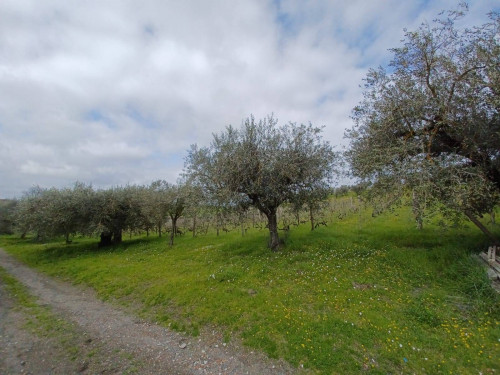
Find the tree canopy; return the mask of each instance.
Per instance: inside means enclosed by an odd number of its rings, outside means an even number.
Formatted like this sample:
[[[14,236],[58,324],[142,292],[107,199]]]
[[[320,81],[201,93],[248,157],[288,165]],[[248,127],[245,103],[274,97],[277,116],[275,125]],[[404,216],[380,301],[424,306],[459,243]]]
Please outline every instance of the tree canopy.
[[[6,200],[0,199],[0,234],[12,234],[14,230],[14,224],[15,220],[14,215],[18,201],[14,200]]]
[[[271,116],[257,122],[253,116],[246,119],[239,130],[229,125],[224,132],[214,134],[211,146],[199,148],[193,145],[185,162],[187,174],[220,197],[234,204],[248,203],[254,206],[267,217],[270,235],[270,248],[276,251],[279,246],[279,240],[277,222],[277,210],[280,205],[316,191],[325,188],[333,177],[333,168],[336,155],[329,143],[322,140],[320,128],[309,125],[291,123],[278,127],[278,121]]]
[[[442,16],[431,24],[424,23],[415,31],[406,31],[402,46],[392,49],[393,57],[388,69],[381,68],[370,70],[365,80],[364,99],[353,111],[355,126],[346,133],[351,145],[346,154],[354,176],[373,183],[372,192],[391,191],[395,201],[411,188],[416,197],[425,204],[465,214],[477,225],[481,226],[477,218],[498,203],[500,190],[500,114],[500,17],[498,13],[491,13],[489,23],[470,29],[461,29],[455,25],[465,12],[455,11]],[[482,230],[496,242],[495,238],[483,226]]]

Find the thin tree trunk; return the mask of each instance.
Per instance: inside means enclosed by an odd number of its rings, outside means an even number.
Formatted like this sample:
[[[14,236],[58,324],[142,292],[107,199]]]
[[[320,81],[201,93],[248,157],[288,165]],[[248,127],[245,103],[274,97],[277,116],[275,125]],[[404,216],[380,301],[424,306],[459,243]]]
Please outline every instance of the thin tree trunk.
[[[193,234],[192,236],[193,238],[196,237],[196,233],[197,217],[196,213],[195,211],[193,218]]]
[[[500,245],[500,242],[496,236],[492,233],[470,212],[469,211],[465,211],[464,213],[483,233],[493,241],[493,245],[497,245],[496,246]]]
[[[417,195],[415,191],[413,191],[412,196],[412,209],[417,225],[417,229],[422,231],[423,227],[423,220],[422,215],[420,202]]]
[[[158,235],[160,237],[162,237],[161,223],[157,225]]]
[[[241,232],[242,238],[245,234],[244,225],[244,216],[241,212],[239,216],[239,217]]]
[[[170,235],[170,246],[173,246],[174,244],[174,238],[176,234],[177,230],[177,224],[176,226],[177,218],[172,218],[172,229]]]
[[[309,210],[311,226],[311,231],[314,231],[314,223],[313,206],[311,205],[309,205]]]
[[[269,246],[273,252],[275,252],[279,250],[280,242],[278,232],[277,217],[276,210],[273,210],[267,215],[268,219],[268,224],[270,235],[270,239]]]

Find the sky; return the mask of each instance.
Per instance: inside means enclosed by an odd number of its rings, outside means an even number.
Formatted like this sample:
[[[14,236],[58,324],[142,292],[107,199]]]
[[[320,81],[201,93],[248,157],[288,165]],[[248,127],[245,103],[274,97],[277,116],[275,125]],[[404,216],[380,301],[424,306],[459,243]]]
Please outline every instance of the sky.
[[[369,69],[387,65],[391,58],[389,49],[400,45],[404,28],[415,29],[423,22],[431,22],[441,10],[456,9],[458,1],[347,0],[182,0],[0,0],[0,198],[18,198],[33,185],[62,188],[79,181],[101,188],[130,184],[148,184],[157,179],[175,182],[182,172],[187,151],[192,144],[209,145],[213,134],[223,131],[227,125],[240,126],[243,120],[252,114],[258,119],[273,113],[281,124],[292,122],[324,126],[323,137],[339,150],[345,145],[344,130],[352,127],[351,110],[362,98],[361,82]],[[462,22],[469,26],[485,24],[489,10],[500,8],[500,0],[469,1],[470,12]]]

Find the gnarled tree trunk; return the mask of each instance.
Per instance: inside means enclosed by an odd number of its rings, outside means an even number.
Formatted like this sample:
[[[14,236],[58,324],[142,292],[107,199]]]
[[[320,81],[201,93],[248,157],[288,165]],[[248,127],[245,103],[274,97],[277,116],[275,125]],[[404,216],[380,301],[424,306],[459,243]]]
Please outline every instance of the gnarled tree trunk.
[[[278,232],[277,218],[276,209],[272,210],[270,210],[270,212],[266,214],[266,215],[268,219],[268,224],[270,235],[269,248],[270,246],[271,250],[275,252],[279,250],[280,242]]]
[[[114,235],[110,232],[102,232],[100,236],[100,242],[98,243],[98,247],[101,248],[101,247],[108,246],[112,244],[112,235]]]
[[[499,246],[500,242],[498,238],[491,232],[486,227],[486,226],[481,223],[475,215],[468,211],[463,212],[485,235],[489,237],[492,242],[493,245]]]
[[[113,234],[113,242],[116,244],[118,244],[122,242],[122,231],[121,229],[116,231]]]

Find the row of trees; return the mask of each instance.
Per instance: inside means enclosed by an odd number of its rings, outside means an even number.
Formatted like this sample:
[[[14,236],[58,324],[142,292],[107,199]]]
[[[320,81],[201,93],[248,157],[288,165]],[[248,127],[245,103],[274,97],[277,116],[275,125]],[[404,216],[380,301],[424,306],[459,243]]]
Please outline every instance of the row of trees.
[[[15,225],[14,220],[14,215],[15,209],[17,202],[14,200],[0,199],[0,234],[13,234]]]
[[[223,219],[229,211],[237,213],[241,222],[251,206],[266,218],[270,235],[269,246],[274,252],[281,246],[278,231],[278,209],[286,203],[297,213],[306,205],[313,230],[315,226],[314,213],[329,194],[337,155],[329,144],[321,139],[321,129],[308,125],[287,124],[279,127],[277,120],[270,116],[257,122],[253,117],[248,118],[239,129],[229,126],[224,132],[217,134],[209,147],[199,148],[193,145],[187,157],[183,183],[171,184],[164,181],[157,181],[148,186],[130,186],[94,191],[91,186],[79,183],[70,189],[52,189],[32,188],[19,202],[16,211],[19,228],[22,233],[34,232],[37,236],[48,237],[63,235],[68,243],[72,234],[101,234],[101,245],[121,242],[123,231],[156,230],[160,236],[162,229],[168,219],[171,223],[170,244],[173,245],[179,218],[187,212],[193,221],[191,229],[195,234],[197,218],[200,213],[211,211],[215,217],[217,233],[223,226]]]
[[[189,233],[193,236],[205,235],[210,231],[220,234],[236,230],[244,237],[248,229],[255,228],[260,230],[267,229],[268,223],[267,218],[254,207],[242,208],[238,206],[231,207],[209,206],[210,200],[204,199],[202,192],[187,184],[170,185],[162,181],[156,181],[148,186],[129,186],[97,191],[81,183],[76,183],[73,188],[59,189],[45,189],[35,186],[19,200],[0,201],[0,234],[10,234],[17,232],[22,236],[29,233],[39,240],[62,236],[69,243],[74,235],[101,236],[101,245],[119,243],[125,234],[154,233],[160,237],[168,231],[170,244],[173,244],[174,236]],[[358,212],[361,202],[353,193],[352,187],[345,186],[332,191],[333,196],[322,202],[316,202],[314,206],[308,205],[287,204],[278,208],[277,215],[279,230],[285,233],[293,227],[309,223],[311,230]]]
[[[275,252],[280,246],[277,211],[285,202],[298,211],[306,204],[310,213],[311,225],[314,229],[314,212],[329,195],[337,155],[328,142],[323,141],[320,134],[322,129],[308,125],[290,123],[279,127],[277,120],[270,116],[257,122],[253,117],[248,118],[239,129],[230,126],[215,136],[210,146],[201,148],[193,146],[187,156],[183,184],[170,184],[164,181],[157,181],[148,186],[130,186],[94,191],[91,186],[79,183],[70,189],[51,189],[33,188],[19,201],[17,209],[17,220],[22,233],[34,232],[37,236],[47,237],[64,235],[68,243],[72,234],[79,233],[86,234],[101,233],[101,245],[121,242],[123,231],[144,230],[148,232],[154,228],[160,235],[167,218],[171,223],[170,244],[174,243],[178,219],[187,212],[193,218],[192,231],[196,232],[197,215],[203,211],[214,211],[217,231],[223,226],[223,217],[229,212],[236,212],[242,219],[251,206],[266,217],[270,235],[269,246]]]
[[[364,99],[353,111],[355,126],[345,134],[351,144],[344,156],[351,169],[352,176],[359,178],[367,196],[375,203],[389,206],[411,197],[414,214],[421,219],[425,211],[442,210],[447,218],[453,214],[466,216],[498,245],[498,239],[478,220],[483,214],[491,212],[500,198],[500,14],[490,13],[490,22],[472,29],[457,29],[454,24],[465,13],[455,11],[435,21],[433,25],[423,24],[418,30],[406,32],[402,47],[392,49],[394,55],[389,72],[382,68],[369,71],[365,83]],[[240,128],[229,127],[214,136],[210,145],[205,147],[192,146],[187,156],[182,185],[171,185],[161,180],[146,188],[128,187],[94,192],[89,186],[78,184],[73,189],[57,190],[32,189],[21,201],[18,212],[25,231],[34,230],[39,234],[64,234],[68,240],[71,232],[102,233],[102,243],[119,242],[124,229],[140,228],[160,231],[167,217],[172,223],[171,244],[175,236],[177,220],[188,208],[195,217],[200,205],[214,211],[218,229],[224,212],[229,210],[243,214],[252,206],[266,218],[269,231],[269,247],[276,251],[280,246],[277,212],[284,204],[297,209],[307,206],[312,213],[328,195],[339,164],[339,155],[321,136],[322,128],[291,123],[281,126],[273,116],[257,121],[252,117],[245,120]]]
[[[91,186],[80,183],[76,183],[73,188],[59,189],[43,189],[36,186],[26,193],[17,203],[15,210],[15,220],[17,224],[17,230],[23,234],[34,233],[37,237],[48,238],[56,236],[64,236],[67,242],[70,242],[70,237],[76,234],[91,235],[101,233],[101,245],[108,245],[112,243],[121,243],[123,231],[132,231],[143,230],[147,232],[154,230],[161,236],[164,225],[169,218],[172,224],[170,241],[172,245],[177,231],[177,220],[183,213],[188,203],[196,195],[196,189],[187,186],[173,185],[163,181],[155,181],[149,186],[129,186],[95,191]]]
[[[331,191],[329,184],[333,176],[333,165],[336,155],[328,143],[321,140],[320,133],[321,129],[303,125],[289,124],[279,127],[276,120],[271,116],[258,122],[252,117],[246,120],[239,130],[229,126],[225,132],[214,136],[214,142],[207,148],[193,147],[186,160],[186,170],[181,183],[171,184],[161,180],[154,182],[148,186],[129,186],[95,191],[91,186],[76,182],[73,188],[59,189],[43,189],[37,186],[27,192],[17,204],[15,214],[18,229],[22,234],[33,233],[39,238],[62,236],[70,243],[70,237],[77,233],[87,235],[100,234],[102,246],[121,242],[124,231],[134,232],[154,230],[160,237],[166,222],[170,222],[170,246],[178,232],[177,223],[182,216],[188,216],[191,222],[189,228],[195,236],[199,219],[207,229],[207,220],[215,222],[214,226],[218,235],[220,230],[227,230],[226,223],[229,216],[236,217],[244,233],[244,222],[250,211],[255,225],[255,212],[259,216],[257,220],[259,227],[262,215],[266,218],[270,236],[269,247],[276,251],[280,244],[278,232],[278,209],[287,203],[287,209],[280,214],[290,211],[299,224],[301,210],[306,209],[311,223],[311,229],[316,228],[315,215]],[[283,219],[283,229],[288,229],[295,221]]]
[[[439,212],[446,218],[466,217],[499,246],[499,239],[479,220],[483,215],[493,212],[500,200],[500,13],[490,12],[490,21],[483,25],[469,29],[457,28],[456,23],[467,13],[467,4],[462,4],[458,11],[450,11],[430,24],[424,23],[415,31],[406,31],[402,47],[391,49],[394,55],[389,72],[383,68],[369,71],[365,81],[364,99],[353,111],[354,127],[345,133],[350,145],[344,156],[352,175],[360,180],[360,186],[366,187],[365,195],[375,206],[376,211],[404,202],[411,202],[417,222],[421,228],[423,215]],[[241,129],[227,128],[225,132],[215,135],[210,147],[192,148],[187,160],[187,172],[203,186],[254,206],[268,218],[271,249],[279,247],[276,223],[276,210],[283,203],[315,206],[324,199],[339,159],[328,143],[322,141],[319,127],[291,125],[278,128],[274,119],[270,117],[257,123],[253,118],[247,119]]]

